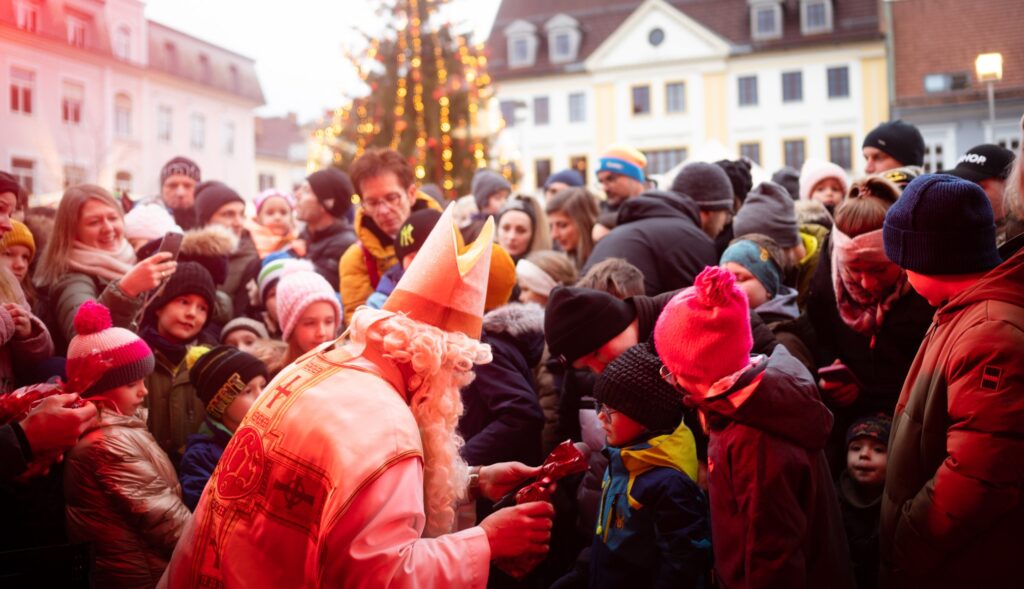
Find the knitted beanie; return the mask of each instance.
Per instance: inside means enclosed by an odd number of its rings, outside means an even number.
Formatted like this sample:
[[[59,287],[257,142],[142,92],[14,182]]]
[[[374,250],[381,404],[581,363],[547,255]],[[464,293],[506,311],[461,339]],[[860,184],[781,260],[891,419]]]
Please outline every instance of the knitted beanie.
[[[598,378],[594,390],[594,397],[600,403],[621,412],[651,431],[674,430],[683,419],[683,406],[680,394],[659,375],[663,363],[648,343],[641,343],[628,349],[608,365]]]
[[[771,181],[785,189],[790,198],[794,200],[799,199],[800,188],[801,184],[799,171],[789,166],[785,166],[775,172],[771,177]]]
[[[481,168],[476,171],[472,179],[471,186],[471,191],[478,208],[481,211],[487,206],[489,197],[494,194],[502,190],[507,190],[511,191],[511,184],[499,173],[489,169]]]
[[[597,349],[624,331],[636,319],[636,310],[632,305],[607,293],[587,288],[557,287],[551,293],[545,311],[545,336],[551,356],[569,365]]]
[[[204,226],[208,224],[212,216],[223,206],[234,202],[245,204],[244,199],[234,190],[221,182],[211,181],[196,187],[195,208],[198,226]]]
[[[738,237],[751,233],[760,233],[772,238],[783,248],[790,248],[798,245],[800,241],[793,200],[786,192],[784,188],[775,183],[764,182],[755,187],[735,216],[733,222],[734,235]]]
[[[7,250],[9,247],[18,245],[26,247],[30,253],[30,260],[34,258],[36,253],[36,246],[34,237],[29,228],[23,223],[12,218],[10,221],[13,229],[0,236],[0,253]]]
[[[231,346],[218,346],[203,354],[189,370],[189,379],[195,390],[197,395],[204,404],[208,416],[218,421],[222,420],[227,409],[252,379],[258,376],[268,377],[267,366],[260,360],[249,354]]]
[[[155,324],[155,312],[171,302],[179,296],[192,294],[200,296],[207,304],[209,308],[207,320],[212,318],[216,300],[216,288],[213,278],[205,267],[196,262],[186,261],[178,263],[175,271],[166,282],[163,288],[147,307],[145,324]]]
[[[0,171],[0,194],[11,192],[17,197],[20,195],[23,190],[16,177],[9,173]]]
[[[155,204],[144,204],[133,207],[124,217],[124,235],[128,240],[141,239],[148,241],[160,239],[168,232],[183,233],[181,227],[177,225],[173,217],[165,207]]]
[[[899,120],[882,123],[865,136],[862,147],[874,147],[889,155],[905,166],[922,166],[924,161],[925,145],[922,135],[916,126]]]
[[[805,161],[800,173],[799,186],[799,198],[803,200],[810,200],[812,192],[818,183],[828,178],[833,178],[839,181],[842,195],[845,196],[848,191],[850,182],[844,169],[834,163],[810,159]]]
[[[898,168],[890,169],[875,175],[884,179],[892,183],[901,191],[912,181],[923,173],[923,169],[919,166],[904,166]]]
[[[694,284],[675,295],[668,303],[657,320],[654,332],[654,340],[657,352],[671,373],[679,379],[711,383],[736,372],[748,365],[753,344],[747,298],[741,289],[736,286],[734,276],[726,270],[718,267],[707,267],[697,276]]]
[[[693,199],[702,211],[717,211],[721,210],[732,211],[734,206],[733,185],[725,171],[719,165],[702,162],[694,162],[684,166],[676,176],[672,183],[672,191],[687,195]]]
[[[220,341],[223,342],[227,336],[236,331],[244,330],[252,332],[259,338],[265,339],[269,338],[269,333],[265,325],[261,322],[248,317],[236,317],[225,324],[220,333]]]
[[[288,251],[274,252],[261,261],[261,269],[257,277],[257,284],[259,299],[261,304],[265,305],[267,292],[281,277],[286,267],[290,267],[296,264],[305,264],[304,269],[314,271],[312,264],[305,260],[296,260]]]
[[[69,392],[78,392],[85,398],[143,379],[154,371],[155,359],[148,345],[134,333],[126,329],[113,326],[109,310],[101,304],[92,300],[87,300],[79,308],[74,319],[74,328],[77,335],[69,343],[67,354],[66,371]]]
[[[426,208],[412,213],[401,226],[394,244],[395,253],[400,265],[405,256],[418,251],[440,218],[441,212],[430,208]]]
[[[505,249],[497,243],[493,243],[488,278],[484,312],[492,310],[508,303],[516,283],[516,268],[515,263]]]
[[[571,187],[580,187],[584,186],[584,180],[581,174],[576,169],[568,168],[555,173],[549,176],[545,182],[543,187],[546,191],[552,185],[556,183],[561,183]]]
[[[630,177],[640,182],[646,182],[644,170],[647,164],[647,158],[642,152],[630,146],[618,144],[614,144],[607,147],[600,157],[597,172],[606,171]]]
[[[196,183],[201,181],[201,175],[199,166],[191,160],[182,156],[176,156],[167,162],[160,171],[160,182],[162,186],[169,177],[175,175],[183,175],[193,179]]]
[[[779,292],[782,287],[781,271],[772,260],[767,249],[750,240],[742,239],[730,244],[721,256],[720,265],[732,262],[737,264],[748,270],[763,286],[768,294],[769,298],[774,298]]]
[[[255,211],[258,214],[264,203],[266,203],[269,199],[277,197],[285,201],[289,209],[294,209],[296,204],[293,195],[279,190],[275,188],[268,188],[260,193],[254,200]]]
[[[879,414],[862,417],[854,421],[847,430],[845,438],[845,442],[848,446],[850,442],[859,437],[867,437],[875,440],[881,443],[888,445],[891,431],[892,422],[890,417],[880,412]]]
[[[345,217],[352,205],[352,199],[355,189],[349,175],[333,166],[316,172],[306,178],[316,197],[331,216],[337,219]]]
[[[341,316],[341,308],[337,294],[329,283],[318,273],[307,270],[296,270],[285,273],[279,280],[277,290],[277,309],[278,321],[282,330],[282,339],[287,341],[298,322],[303,312],[313,303],[322,301],[331,304],[336,314],[336,324],[340,324]]]
[[[720,160],[714,163],[725,171],[732,185],[734,197],[742,203],[753,186],[750,160],[742,158],[738,160]]]
[[[926,275],[950,275],[986,272],[1002,262],[997,249],[994,217],[990,202],[981,186],[947,174],[927,174],[918,177],[907,185],[900,197],[888,210],[883,227],[884,249],[888,258],[903,269]]]

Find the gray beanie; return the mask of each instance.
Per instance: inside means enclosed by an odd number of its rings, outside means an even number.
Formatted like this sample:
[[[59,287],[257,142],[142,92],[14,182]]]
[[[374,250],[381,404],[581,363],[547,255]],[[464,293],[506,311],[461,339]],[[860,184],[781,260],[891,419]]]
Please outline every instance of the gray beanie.
[[[738,237],[752,233],[764,234],[776,241],[781,248],[794,247],[800,243],[799,233],[793,201],[784,187],[771,182],[763,182],[754,188],[734,217],[733,224],[734,235]]]
[[[684,194],[692,198],[702,211],[733,210],[734,202],[734,195],[731,181],[727,173],[719,165],[701,162],[694,162],[683,167],[673,181],[671,190]]]
[[[471,184],[471,191],[478,208],[481,212],[487,205],[489,197],[500,190],[507,190],[511,191],[511,184],[501,175],[493,170],[485,169],[479,169],[474,175]]]

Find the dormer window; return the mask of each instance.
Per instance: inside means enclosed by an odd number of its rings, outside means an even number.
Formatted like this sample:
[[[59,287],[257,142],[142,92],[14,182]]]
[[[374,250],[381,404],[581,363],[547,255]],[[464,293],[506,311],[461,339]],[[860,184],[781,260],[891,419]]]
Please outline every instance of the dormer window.
[[[549,62],[554,63],[568,63],[574,61],[578,54],[581,37],[578,21],[565,14],[557,14],[545,23],[545,31],[547,35],[548,42]]]
[[[173,71],[177,70],[178,64],[178,56],[177,49],[174,43],[167,41],[164,46],[164,50],[166,55],[168,67]]]
[[[69,45],[80,48],[84,48],[86,44],[86,32],[87,24],[85,19],[81,17],[69,14],[67,17],[67,39]]]
[[[801,0],[801,26],[802,34],[807,35],[831,32],[833,29],[832,4],[832,0]]]
[[[212,78],[212,70],[209,56],[205,54],[200,54],[199,58],[200,70],[200,78],[203,83],[210,83]]]
[[[768,40],[781,38],[783,33],[782,16],[782,8],[780,0],[748,0],[750,7],[751,35],[754,40]]]
[[[131,39],[131,30],[126,26],[122,25],[115,30],[113,47],[116,58],[126,61],[130,59]]]
[[[518,68],[531,66],[535,62],[538,43],[536,26],[524,20],[515,20],[505,28],[504,32],[508,43],[508,63],[510,68]]]
[[[33,33],[38,32],[39,26],[39,6],[34,2],[30,0],[19,0],[15,2],[15,10],[16,24],[18,28]]]

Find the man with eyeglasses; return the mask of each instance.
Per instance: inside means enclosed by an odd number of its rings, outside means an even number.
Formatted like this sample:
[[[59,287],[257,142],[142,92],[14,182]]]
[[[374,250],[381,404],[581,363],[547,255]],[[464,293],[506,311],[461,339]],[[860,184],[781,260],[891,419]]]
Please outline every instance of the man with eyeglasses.
[[[355,233],[358,241],[348,248],[341,257],[339,268],[339,287],[347,325],[355,311],[375,290],[383,274],[399,261],[395,254],[395,243],[399,230],[412,212],[429,208],[441,211],[440,207],[434,199],[417,189],[413,168],[404,156],[392,149],[372,149],[367,151],[354,162],[350,170],[355,189],[362,199],[355,216]]]
[[[607,200],[602,204],[602,208],[609,212],[617,211],[623,202],[642,193],[646,186],[646,179],[644,169],[647,163],[646,156],[638,150],[626,145],[616,144],[608,147],[599,159],[599,165],[597,171],[597,178],[605,193]]]
[[[352,204],[352,197],[355,191],[351,180],[347,174],[335,168],[326,168],[308,176],[296,193],[296,206],[297,218],[306,224],[301,237],[305,244],[305,257],[312,262],[317,272],[321,275],[337,290],[339,286],[339,261],[342,255],[357,239],[347,216]]]

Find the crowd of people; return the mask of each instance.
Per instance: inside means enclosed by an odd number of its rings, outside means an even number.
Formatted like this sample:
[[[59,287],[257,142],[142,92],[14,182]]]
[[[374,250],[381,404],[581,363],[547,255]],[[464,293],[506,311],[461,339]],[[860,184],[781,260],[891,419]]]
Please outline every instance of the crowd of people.
[[[877,126],[864,139],[865,176],[853,177],[834,163],[810,160],[755,184],[750,160],[691,162],[659,186],[647,176],[645,155],[628,145],[610,145],[600,157],[593,190],[576,169],[553,173],[536,195],[519,194],[501,173],[480,168],[467,195],[449,203],[437,186],[417,184],[409,158],[391,149],[366,150],[346,171],[331,167],[309,175],[293,194],[271,188],[249,199],[179,156],[162,167],[160,194],[136,202],[95,185],[69,186],[55,210],[29,206],[29,196],[12,175],[0,172],[0,483],[6,533],[0,541],[0,575],[22,584],[112,587],[861,587],[1006,587],[1023,585],[1024,458],[1024,157],[996,145],[975,146],[946,174],[924,174],[924,141],[915,126],[894,120]],[[548,456],[567,439],[588,459],[585,471],[553,482]],[[545,500],[529,501],[516,491],[537,478]]]

